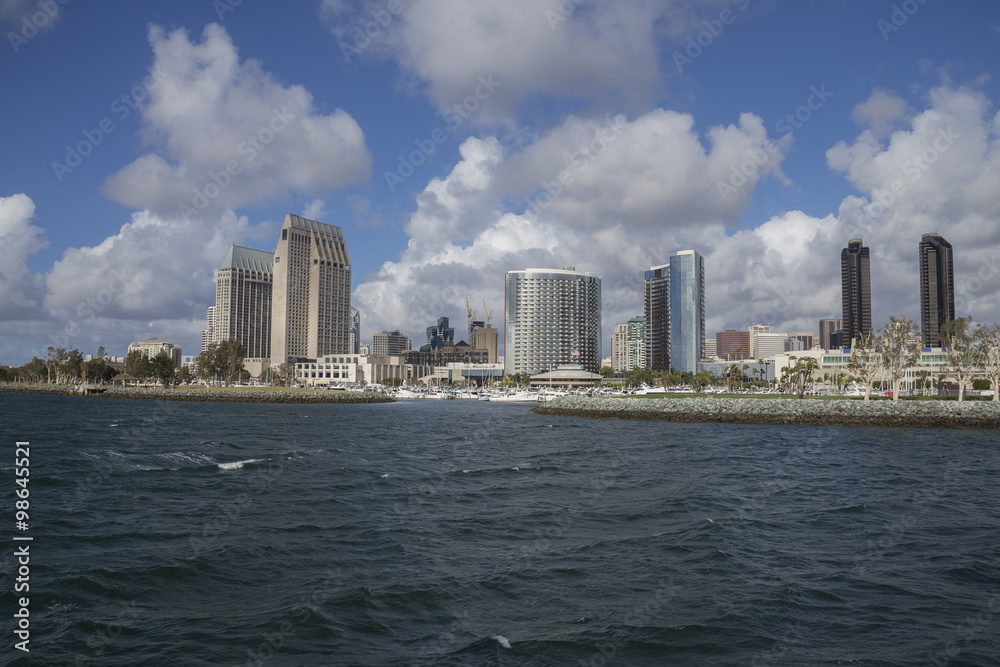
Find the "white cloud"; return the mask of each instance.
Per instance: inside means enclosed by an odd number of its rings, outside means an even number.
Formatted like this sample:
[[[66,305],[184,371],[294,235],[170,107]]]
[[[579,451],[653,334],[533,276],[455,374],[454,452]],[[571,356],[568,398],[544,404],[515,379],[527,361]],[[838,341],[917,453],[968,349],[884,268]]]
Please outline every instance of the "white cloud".
[[[662,84],[660,37],[687,35],[692,29],[705,29],[694,19],[717,16],[720,6],[731,6],[730,2],[628,0],[588,2],[561,0],[483,0],[459,4],[450,0],[414,0],[400,4],[402,9],[393,15],[385,11],[388,4],[374,3],[352,12],[343,0],[325,0],[321,13],[328,20],[348,63],[370,55],[394,58],[439,109],[445,109],[473,94],[480,76],[492,74],[502,85],[477,114],[476,121],[487,123],[509,119],[523,101],[536,95],[583,100],[605,108],[646,108]]]
[[[281,198],[293,191],[311,195],[367,180],[371,165],[362,130],[350,115],[339,109],[323,116],[314,110],[312,95],[301,85],[284,86],[275,81],[255,59],[240,62],[237,50],[223,27],[213,23],[205,27],[201,43],[193,43],[184,29],[166,33],[157,26],[150,27],[149,40],[155,56],[151,70],[155,75],[147,98],[141,105],[144,139],[154,149],[110,177],[105,184],[106,195],[125,205],[148,210],[164,216],[205,214],[209,217],[226,209]]]
[[[366,331],[400,328],[415,337],[439,316],[464,317],[464,298],[477,303],[484,297],[501,321],[504,272],[509,270],[571,264],[602,277],[606,335],[614,323],[641,313],[642,271],[681,249],[693,247],[704,254],[724,236],[725,224],[735,221],[760,174],[752,175],[745,195],[724,200],[717,191],[716,182],[729,176],[731,164],[739,164],[748,151],[761,151],[770,144],[759,118],[744,114],[739,125],[710,129],[707,150],[694,130],[691,116],[658,109],[629,122],[624,116],[602,120],[572,118],[517,152],[507,153],[496,138],[470,138],[461,145],[461,160],[447,177],[432,180],[418,197],[418,207],[406,226],[410,244],[398,262],[386,262],[375,278],[357,287],[354,300],[366,319]],[[773,159],[760,171],[777,172],[782,156],[781,148],[773,147]]]
[[[1000,178],[1000,118],[980,92],[942,87],[931,92],[926,107],[897,129],[884,146],[868,131],[829,150],[829,164],[861,192],[845,196],[838,210],[821,218],[798,210],[781,213],[749,230],[725,232],[740,216],[762,173],[754,174],[739,196],[723,201],[714,185],[749,153],[764,149],[770,142],[756,116],[744,115],[738,125],[714,128],[699,138],[688,115],[658,110],[625,122],[619,135],[592,160],[583,161],[550,204],[525,210],[524,200],[552,185],[604,123],[575,117],[517,151],[506,151],[496,139],[468,139],[461,147],[462,160],[446,177],[429,182],[406,228],[410,238],[408,250],[355,290],[355,304],[365,316],[367,335],[376,330],[398,328],[422,341],[422,330],[442,314],[464,322],[464,300],[487,299],[502,327],[503,274],[510,269],[571,264],[602,277],[605,345],[615,324],[642,312],[642,271],[681,249],[694,248],[706,256],[708,333],[762,321],[781,331],[816,330],[818,319],[840,316],[840,252],[850,238],[861,237],[872,250],[873,321],[878,327],[894,314],[919,319],[918,243],[923,232],[940,231],[955,247],[958,310],[980,321],[994,322],[1000,309],[1000,261],[994,249],[1000,244],[1000,202],[994,194]],[[871,206],[901,178],[905,190],[884,210]],[[779,177],[784,144],[772,145],[774,160],[761,170]],[[923,157],[928,164],[914,172],[913,156]]]
[[[875,89],[867,101],[857,104],[852,113],[852,119],[860,126],[870,128],[876,138],[886,137],[909,113],[909,109],[905,100],[892,92],[882,89]]]
[[[314,199],[306,204],[302,211],[301,216],[310,220],[321,221],[327,218],[327,212],[325,206],[326,202],[322,199]]]
[[[0,311],[3,320],[13,320],[31,314],[38,306],[43,293],[43,279],[28,268],[27,258],[47,245],[44,230],[31,222],[35,215],[35,205],[26,194],[16,194],[8,197],[0,197]]]

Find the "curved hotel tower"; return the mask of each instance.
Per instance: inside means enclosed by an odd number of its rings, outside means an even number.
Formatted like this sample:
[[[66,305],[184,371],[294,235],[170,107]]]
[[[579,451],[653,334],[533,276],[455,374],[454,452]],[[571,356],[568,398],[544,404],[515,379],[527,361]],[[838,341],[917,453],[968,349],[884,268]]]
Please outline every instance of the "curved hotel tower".
[[[574,267],[568,266],[561,269],[530,268],[522,271],[511,271],[506,274],[505,299],[505,329],[504,364],[506,374],[519,373],[535,374],[556,369],[558,365],[577,364],[594,373],[599,370],[601,355],[601,281],[598,277],[576,271]]]

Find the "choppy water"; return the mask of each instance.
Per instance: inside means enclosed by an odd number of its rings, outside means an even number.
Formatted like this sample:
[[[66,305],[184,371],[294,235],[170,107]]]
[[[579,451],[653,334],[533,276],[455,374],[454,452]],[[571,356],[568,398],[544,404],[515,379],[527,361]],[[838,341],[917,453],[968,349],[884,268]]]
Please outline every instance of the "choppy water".
[[[10,664],[25,660],[13,647],[14,440],[31,440],[31,664],[150,665],[1000,665],[1000,453],[996,432],[594,421],[533,416],[524,405],[453,401],[413,401],[371,406],[194,404],[0,395],[4,456],[0,464],[0,491],[9,510],[0,576],[7,642],[0,652]]]

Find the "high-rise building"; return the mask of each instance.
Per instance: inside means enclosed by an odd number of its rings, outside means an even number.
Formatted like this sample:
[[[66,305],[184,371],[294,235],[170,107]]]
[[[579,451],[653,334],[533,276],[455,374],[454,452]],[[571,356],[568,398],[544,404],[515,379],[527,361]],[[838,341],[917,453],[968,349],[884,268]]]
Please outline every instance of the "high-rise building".
[[[420,348],[420,351],[442,350],[446,347],[455,346],[454,335],[454,328],[449,326],[449,318],[445,317],[440,317],[436,325],[426,328],[426,344]]]
[[[754,359],[761,358],[756,349],[756,343],[755,336],[758,334],[765,334],[770,333],[770,325],[765,325],[756,324],[748,326],[749,340],[749,358]]]
[[[787,335],[789,339],[798,339],[801,343],[801,350],[809,350],[814,347],[815,337],[812,332],[791,332]]]
[[[671,371],[670,326],[670,265],[668,264],[652,267],[645,272],[644,299],[645,339],[645,367],[655,371]]]
[[[560,269],[531,268],[521,271],[511,271],[506,274],[505,287],[505,348],[504,361],[506,374],[521,373],[535,374],[555,369],[560,365],[577,364],[592,372],[598,372],[601,359],[601,281],[599,277],[579,272],[572,265]]]
[[[611,343],[611,366],[615,372],[621,372],[625,370],[632,370],[627,365],[627,345],[628,323],[616,323],[612,334]]]
[[[751,335],[754,342],[754,352],[753,359],[766,359],[785,352],[785,344],[788,339],[788,334],[768,332],[766,333],[758,332]]]
[[[712,339],[706,339],[705,343],[704,358],[706,360],[711,360],[717,357],[717,339]]]
[[[473,347],[486,350],[488,354],[488,363],[497,363],[498,356],[499,340],[499,334],[498,330],[490,324],[474,329],[474,342]]]
[[[360,354],[361,337],[360,328],[360,313],[357,309],[352,307],[351,310],[351,322],[349,330],[349,347],[351,351],[350,354]]]
[[[627,369],[631,370],[636,367],[645,368],[645,316],[637,316],[632,318],[626,323],[627,327],[626,344],[626,360]]]
[[[955,319],[953,260],[953,246],[937,233],[923,234],[919,247],[920,273],[921,327],[925,347],[940,347],[940,328]]]
[[[848,343],[870,333],[872,325],[871,312],[870,263],[870,249],[863,245],[862,239],[855,238],[850,240],[847,247],[841,252],[843,335],[841,340]]]
[[[380,357],[391,356],[400,356],[402,353],[411,349],[411,345],[408,336],[402,334],[397,330],[391,332],[385,331],[373,335],[371,351],[372,356]]]
[[[829,350],[839,347],[839,342],[835,344],[832,335],[843,329],[843,321],[839,319],[821,319],[819,322],[819,341],[822,349]]]
[[[292,359],[312,359],[331,354],[350,353],[349,331],[351,322],[351,265],[341,228],[293,215],[286,215],[274,255],[273,272],[271,352],[271,364],[279,364]]]
[[[202,331],[201,342],[201,351],[205,351],[213,341],[215,317],[215,306],[211,306],[207,308],[206,319],[206,329]]]
[[[693,250],[684,250],[671,257],[669,262],[670,270],[670,361],[673,368],[681,372],[698,373],[699,363],[703,356],[705,336],[705,286],[704,261],[701,255]]]
[[[733,361],[752,358],[750,354],[750,331],[727,329],[729,330],[717,332],[716,337],[717,356],[723,360],[728,361]]]
[[[216,304],[213,310],[211,342],[217,344],[225,340],[237,340],[244,347],[246,369],[253,375],[258,376],[267,364],[270,357],[273,277],[272,273],[273,253],[232,245],[216,275]]]

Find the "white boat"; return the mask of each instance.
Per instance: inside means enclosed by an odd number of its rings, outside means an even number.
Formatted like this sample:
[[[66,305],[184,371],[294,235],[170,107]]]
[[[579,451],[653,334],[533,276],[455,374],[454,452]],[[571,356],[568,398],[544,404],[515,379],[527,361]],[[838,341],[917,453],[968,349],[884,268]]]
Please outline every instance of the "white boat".
[[[523,390],[512,393],[495,395],[490,397],[490,402],[538,402],[539,396],[537,392],[523,391]]]

